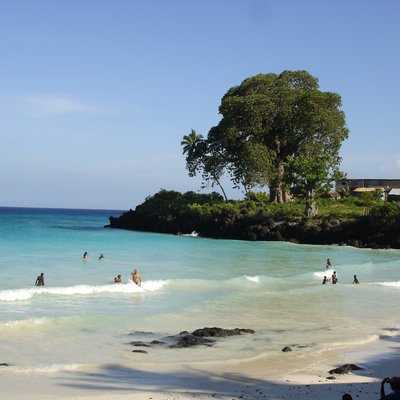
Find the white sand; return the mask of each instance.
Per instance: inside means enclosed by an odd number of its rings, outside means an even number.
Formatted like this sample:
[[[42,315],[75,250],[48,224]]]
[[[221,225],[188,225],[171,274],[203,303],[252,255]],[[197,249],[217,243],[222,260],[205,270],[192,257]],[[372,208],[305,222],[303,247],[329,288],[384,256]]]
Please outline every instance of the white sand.
[[[127,367],[112,365],[99,369],[91,369],[33,376],[27,373],[19,374],[11,373],[10,367],[3,367],[0,371],[2,379],[2,397],[16,400],[37,399],[90,400],[94,399],[125,400],[224,399],[299,399],[314,399],[335,400],[340,399],[344,393],[350,393],[354,399],[379,399],[380,381],[387,376],[400,375],[400,345],[390,341],[378,350],[365,348],[339,356],[332,354],[332,363],[321,364],[317,355],[305,355],[300,352],[281,353],[267,359],[262,357],[244,362],[230,363],[195,364],[177,365],[175,369],[165,366],[138,365]],[[331,375],[327,372],[346,363],[354,363],[365,369],[343,375]],[[331,356],[324,354],[324,362]]]

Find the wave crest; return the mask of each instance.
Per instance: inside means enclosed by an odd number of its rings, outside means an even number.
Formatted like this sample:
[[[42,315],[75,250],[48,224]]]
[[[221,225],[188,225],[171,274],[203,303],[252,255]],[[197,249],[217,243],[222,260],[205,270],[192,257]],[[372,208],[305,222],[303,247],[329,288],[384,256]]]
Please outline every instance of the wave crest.
[[[22,289],[6,290],[0,291],[0,301],[8,302],[28,300],[37,295],[56,295],[65,296],[82,295],[105,294],[125,294],[143,292],[151,292],[159,290],[169,282],[167,281],[160,280],[156,281],[144,281],[140,287],[130,281],[125,284],[113,284],[96,286],[90,285],[81,285],[62,287],[38,287]]]

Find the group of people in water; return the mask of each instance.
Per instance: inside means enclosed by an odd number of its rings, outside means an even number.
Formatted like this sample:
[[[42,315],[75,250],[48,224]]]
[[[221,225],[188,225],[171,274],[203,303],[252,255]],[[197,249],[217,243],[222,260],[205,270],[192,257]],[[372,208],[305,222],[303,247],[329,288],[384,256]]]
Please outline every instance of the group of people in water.
[[[85,251],[82,257],[84,261],[88,260],[89,256],[89,253],[86,251]],[[104,259],[104,255],[103,254],[99,254],[101,255],[97,258],[100,260]]]
[[[141,286],[141,276],[138,270],[136,269],[134,269],[131,273],[131,278],[133,282],[139,286]],[[114,283],[122,283],[122,277],[119,273],[114,279]]]
[[[336,271],[333,271],[333,272],[330,279],[325,275],[323,278],[322,284],[328,284],[330,281],[332,284],[336,284],[338,283],[338,279]],[[326,264],[326,270],[331,270],[333,269],[332,264],[329,258],[328,257]],[[359,284],[359,281],[356,274],[353,277],[353,284]]]
[[[135,270],[131,272],[131,277],[133,282],[139,286],[141,286],[141,278],[140,274],[137,269],[133,269]],[[114,283],[122,283],[122,277],[120,274],[115,277],[114,278]],[[89,256],[88,252],[85,251],[83,255],[83,260],[85,261],[87,260]],[[100,261],[101,260],[105,258],[102,252],[99,257],[98,257]]]
[[[131,278],[134,283],[139,286],[141,286],[142,280],[141,281],[141,276],[138,270],[134,269],[131,273]],[[44,274],[43,272],[36,278],[35,285],[36,286],[45,286],[45,281]],[[119,273],[114,279],[114,283],[122,283],[122,277]],[[85,251],[82,257],[85,262],[89,257],[89,253]],[[100,260],[104,259],[104,255],[100,253],[99,260]]]

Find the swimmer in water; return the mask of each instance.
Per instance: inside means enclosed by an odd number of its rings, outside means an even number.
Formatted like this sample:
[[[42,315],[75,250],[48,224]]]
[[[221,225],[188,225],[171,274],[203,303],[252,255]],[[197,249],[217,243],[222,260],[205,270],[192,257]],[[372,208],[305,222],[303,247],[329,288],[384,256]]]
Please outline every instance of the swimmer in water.
[[[35,284],[35,286],[43,286],[45,285],[44,278],[44,273],[42,272],[37,278]]]
[[[131,274],[132,278],[132,281],[139,286],[141,286],[141,278],[140,274],[137,270],[136,268]]]

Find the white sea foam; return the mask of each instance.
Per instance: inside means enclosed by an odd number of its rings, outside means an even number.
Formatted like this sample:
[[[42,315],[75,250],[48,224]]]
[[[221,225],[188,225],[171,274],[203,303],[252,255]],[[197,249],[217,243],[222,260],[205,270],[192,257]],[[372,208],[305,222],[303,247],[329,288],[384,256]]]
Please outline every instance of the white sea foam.
[[[334,349],[336,350],[341,349],[352,349],[359,346],[375,342],[380,339],[380,336],[376,334],[372,334],[374,335],[369,335],[363,338],[357,338],[353,340],[338,342],[321,343],[321,350],[319,351],[324,351]]]
[[[31,325],[40,325],[45,323],[50,320],[48,319],[50,318],[33,318],[35,319],[19,320],[8,321],[3,324],[3,326],[10,327],[20,326]]]
[[[159,290],[169,282],[167,281],[160,280],[156,281],[149,281],[143,282],[141,286],[136,285],[131,281],[125,284],[116,284],[95,286],[89,285],[81,285],[65,287],[39,287],[25,289],[5,290],[0,291],[0,301],[10,302],[15,301],[28,300],[35,296],[42,295],[58,295],[65,296],[82,295],[105,294],[114,294],[112,293],[123,294],[141,292],[150,292]]]
[[[245,278],[251,282],[258,283],[260,282],[260,280],[259,276],[245,276]]]
[[[328,278],[330,278],[334,270],[330,269],[329,269],[325,271],[317,271],[313,273],[314,277],[321,279],[325,276]]]
[[[400,281],[394,281],[390,282],[375,282],[372,284],[377,285],[385,286],[387,287],[400,288]]]
[[[382,335],[386,337],[394,337],[392,338],[400,337],[400,330],[396,328],[391,329],[389,328],[382,330]]]
[[[78,370],[83,365],[71,363],[73,364],[58,364],[42,365],[38,365],[33,367],[25,366],[10,366],[6,369],[11,372],[25,374],[51,374],[59,372],[68,371],[73,371]]]

